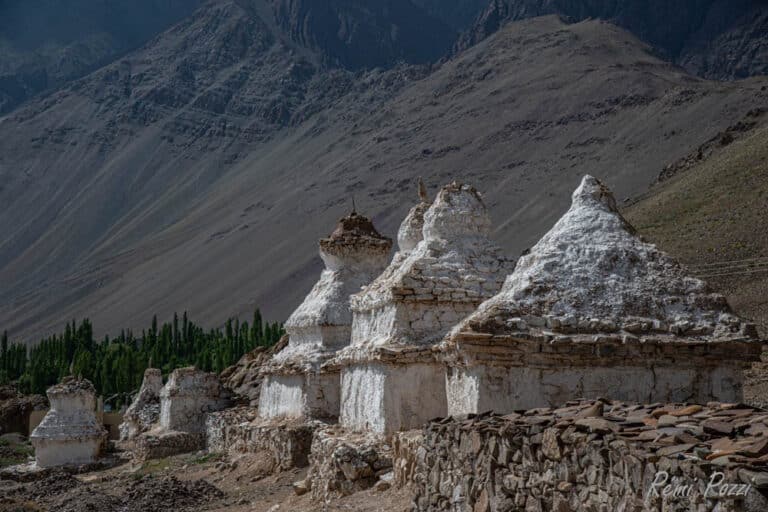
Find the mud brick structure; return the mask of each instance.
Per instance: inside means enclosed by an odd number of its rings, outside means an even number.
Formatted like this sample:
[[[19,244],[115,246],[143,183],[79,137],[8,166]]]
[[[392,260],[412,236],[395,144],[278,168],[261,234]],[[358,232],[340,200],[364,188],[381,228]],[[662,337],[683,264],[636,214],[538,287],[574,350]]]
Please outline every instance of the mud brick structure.
[[[424,213],[421,240],[417,237],[423,205],[412,210],[399,233],[400,251],[388,268],[373,282],[351,298],[353,316],[352,343],[326,366],[341,369],[341,425],[347,429],[385,434],[418,427],[431,418],[445,415],[447,410],[443,367],[431,350],[457,322],[475,310],[480,303],[497,293],[510,266],[489,237],[491,222],[480,195],[472,186],[453,183],[442,188],[434,202]]]
[[[340,220],[332,235],[319,241],[319,253],[326,267],[319,280],[296,311],[291,315],[285,325],[289,339],[287,347],[276,355],[261,371],[264,377],[259,404],[259,415],[265,419],[283,418],[294,419],[325,419],[338,417],[340,405],[339,371],[331,369],[321,369],[322,365],[349,344],[352,321],[349,297],[374,279],[386,266],[389,260],[392,244],[391,239],[381,236],[368,218],[354,212]]]
[[[90,381],[68,377],[60,383],[48,389],[47,394],[50,404],[50,409],[39,425],[35,428],[30,437],[35,450],[36,467],[43,468],[85,465],[95,462],[103,449],[107,433],[95,416],[96,400],[95,389]]]
[[[587,175],[573,195],[572,207],[556,224],[518,263],[499,294],[481,305],[478,310],[455,328],[442,345],[449,366],[447,378],[448,411],[450,415],[488,411],[502,412],[560,404],[570,399],[606,397],[643,402],[689,401],[699,403],[742,400],[742,371],[750,362],[759,360],[762,344],[758,340],[755,326],[735,317],[723,296],[709,292],[705,283],[688,275],[686,269],[650,244],[643,242],[620,214],[610,191],[596,179]]]

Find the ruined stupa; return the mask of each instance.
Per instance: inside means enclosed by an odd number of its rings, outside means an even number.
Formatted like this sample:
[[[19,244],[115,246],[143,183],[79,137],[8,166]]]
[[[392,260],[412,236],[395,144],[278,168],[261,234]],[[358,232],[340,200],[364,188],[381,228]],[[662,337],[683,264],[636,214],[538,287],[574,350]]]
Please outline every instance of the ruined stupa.
[[[444,187],[421,219],[425,204],[411,210],[399,233],[400,252],[389,266],[375,281],[350,299],[353,312],[352,342],[329,365],[342,369],[342,394],[340,422],[344,427],[387,435],[397,431],[417,427],[429,419],[446,413],[444,370],[433,354],[434,345],[461,319],[476,309],[481,302],[498,292],[509,269],[509,262],[500,256],[498,248],[489,240],[490,218],[478,192],[471,186],[453,183]]]
[[[205,429],[205,415],[210,412],[222,410],[230,405],[228,394],[221,384],[217,374],[201,371],[193,367],[175,369],[169,376],[168,381],[160,391],[160,409],[159,424],[161,431],[175,431],[189,433],[203,433]]]
[[[141,387],[134,400],[127,409],[123,417],[123,422],[119,427],[121,441],[130,440],[142,433],[147,431],[159,420],[160,410],[160,393],[163,383],[161,370],[153,368],[149,368],[145,370]]]
[[[71,377],[67,377],[60,383],[48,389],[47,394],[50,404],[50,410],[29,437],[35,449],[35,459],[37,467],[44,468],[60,466],[72,466],[88,464],[96,461],[105,443],[107,432],[95,417],[96,397],[95,389],[90,381]]]
[[[746,323],[732,313],[724,297],[710,292],[703,281],[690,277],[684,268],[653,245],[643,242],[619,212],[612,193],[596,179],[587,175],[574,193],[571,208],[539,242],[519,262],[500,293],[488,301],[452,331],[443,344],[449,365],[447,383],[449,414],[475,413],[490,410],[501,412],[561,404],[570,399],[602,397],[643,402],[677,402],[740,401],[742,394],[742,370],[748,362],[758,360],[761,348],[754,325]]]
[[[319,242],[319,252],[325,266],[319,280],[296,311],[290,316],[285,325],[289,339],[287,347],[276,355],[263,369],[264,380],[262,384],[259,406],[260,418],[326,419],[338,417],[340,404],[340,387],[338,370],[321,370],[321,366],[350,342],[352,318],[349,302],[350,295],[359,291],[363,285],[370,283],[386,266],[390,256],[392,240],[380,235],[369,219],[354,212],[341,219],[333,233]]]

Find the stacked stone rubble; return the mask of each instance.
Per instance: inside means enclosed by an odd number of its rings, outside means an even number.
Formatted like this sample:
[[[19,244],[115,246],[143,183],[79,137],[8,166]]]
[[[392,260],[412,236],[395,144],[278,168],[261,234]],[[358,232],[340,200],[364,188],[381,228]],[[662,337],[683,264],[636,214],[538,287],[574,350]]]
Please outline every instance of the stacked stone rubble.
[[[259,415],[265,419],[283,418],[296,419],[325,419],[338,417],[340,405],[339,370],[320,368],[323,364],[334,356],[338,350],[349,344],[352,320],[352,315],[349,305],[349,296],[368,283],[383,270],[389,259],[392,242],[378,233],[369,219],[354,212],[340,220],[336,230],[327,238],[320,240],[320,255],[326,266],[319,280],[304,301],[288,320],[285,326],[289,339],[287,347],[276,355],[262,370],[264,377],[259,404]]]
[[[67,377],[60,383],[48,389],[47,394],[50,404],[50,409],[39,425],[35,428],[30,437],[35,450],[36,465],[41,468],[85,465],[95,462],[103,449],[107,435],[106,431],[95,416],[96,400],[95,389],[89,380]]]
[[[311,482],[310,487],[313,499],[324,503],[330,499],[353,494],[372,487],[380,482],[387,482],[392,475],[392,448],[378,436],[371,433],[349,433],[338,427],[325,427],[317,430],[313,437],[310,459],[310,469],[306,482]]]
[[[265,455],[271,466],[266,469],[272,472],[285,471],[295,468],[306,467],[309,463],[309,455],[315,430],[326,425],[317,421],[296,420],[290,421],[284,419],[268,420],[258,419],[255,409],[250,407],[241,407],[208,414],[206,422],[206,448],[213,453],[223,453],[233,455],[248,453]]]
[[[417,236],[424,206],[412,210],[399,233],[401,251],[386,270],[372,283],[351,299],[353,313],[352,342],[328,366],[342,369],[341,425],[350,429],[385,434],[416,427],[431,418],[446,414],[444,371],[432,352],[433,347],[451,327],[499,290],[509,265],[489,239],[490,221],[487,211],[477,191],[470,186],[454,183],[443,188],[432,205],[423,213],[422,240]]]
[[[754,326],[733,315],[724,297],[710,292],[702,281],[689,276],[683,267],[650,244],[643,242],[619,213],[611,192],[599,181],[587,175],[573,195],[573,206],[527,255],[522,257],[500,293],[488,301],[452,331],[442,346],[450,366],[447,379],[449,414],[475,413],[490,409],[499,412],[557,404],[573,398],[607,396],[611,398],[640,401],[740,401],[744,365],[759,358],[761,348]]]
[[[140,389],[133,401],[124,414],[122,423],[119,428],[121,441],[130,441],[142,433],[151,429],[154,424],[158,422],[160,414],[160,391],[163,386],[162,375],[159,369],[150,368],[145,371]]]
[[[704,407],[690,404],[645,405],[607,401],[603,402],[572,402],[559,409],[537,409],[503,416],[490,414],[459,417],[433,422],[423,430],[423,442],[410,457],[418,463],[412,479],[415,490],[414,509],[489,512],[514,510],[567,512],[617,510],[634,511],[756,512],[768,509],[768,413],[735,404],[712,403]]]

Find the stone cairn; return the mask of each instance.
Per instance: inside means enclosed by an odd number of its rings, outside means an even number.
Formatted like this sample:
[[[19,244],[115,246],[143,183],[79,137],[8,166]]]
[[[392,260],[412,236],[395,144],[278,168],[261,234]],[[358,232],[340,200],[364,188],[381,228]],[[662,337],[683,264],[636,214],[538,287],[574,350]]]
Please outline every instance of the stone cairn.
[[[541,240],[519,262],[500,293],[480,306],[479,310],[455,328],[442,346],[450,366],[447,378],[449,414],[477,413],[488,410],[499,412],[561,404],[573,398],[609,396],[616,399],[650,403],[658,401],[675,402],[741,401],[743,370],[750,361],[758,361],[762,349],[754,326],[733,315],[723,295],[710,293],[704,282],[689,276],[683,267],[652,245],[642,241],[618,211],[613,195],[602,183],[587,175],[574,193],[572,207]]]
[[[61,383],[48,389],[47,394],[50,404],[50,409],[39,425],[35,428],[30,437],[35,450],[36,466],[40,468],[87,465],[96,462],[106,442],[107,433],[95,416],[96,400],[95,389],[90,381],[67,376]]]
[[[121,441],[129,441],[141,434],[151,429],[154,424],[158,422],[160,414],[160,393],[163,383],[161,370],[153,368],[149,368],[145,371],[140,389],[134,400],[127,409],[123,417],[123,422],[119,427]]]
[[[424,204],[417,206],[409,215],[399,233],[400,252],[389,267],[373,282],[351,298],[353,316],[352,343],[325,367],[341,369],[341,425],[348,429],[388,435],[400,430],[418,427],[428,420],[446,413],[444,370],[433,354],[432,348],[459,320],[475,310],[480,303],[499,291],[509,265],[489,238],[490,219],[480,196],[473,187],[452,182],[441,190],[435,201],[423,215],[422,237],[417,236]]]
[[[380,235],[368,218],[353,212],[340,220],[332,235],[319,241],[319,253],[325,265],[319,280],[296,311],[287,320],[285,327],[288,337],[288,346],[274,356],[261,370],[264,377],[259,404],[259,416],[264,419],[275,419],[324,420],[338,418],[340,406],[339,370],[322,368],[323,364],[335,356],[338,350],[350,344],[352,317],[348,297],[371,282],[387,266],[393,241]]]

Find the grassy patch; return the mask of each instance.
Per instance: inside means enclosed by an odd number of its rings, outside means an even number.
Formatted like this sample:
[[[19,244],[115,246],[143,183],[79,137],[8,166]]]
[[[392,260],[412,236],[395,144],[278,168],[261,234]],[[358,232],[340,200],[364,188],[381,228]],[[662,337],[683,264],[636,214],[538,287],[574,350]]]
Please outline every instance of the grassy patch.
[[[133,476],[136,478],[140,478],[146,475],[153,475],[165,471],[171,467],[172,463],[170,458],[150,460],[143,463],[140,469],[135,472]]]
[[[193,464],[205,464],[211,462],[217,462],[224,458],[222,454],[209,453],[201,456],[196,457],[190,461]]]

